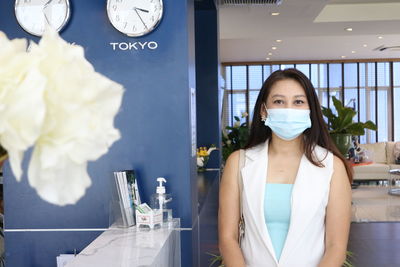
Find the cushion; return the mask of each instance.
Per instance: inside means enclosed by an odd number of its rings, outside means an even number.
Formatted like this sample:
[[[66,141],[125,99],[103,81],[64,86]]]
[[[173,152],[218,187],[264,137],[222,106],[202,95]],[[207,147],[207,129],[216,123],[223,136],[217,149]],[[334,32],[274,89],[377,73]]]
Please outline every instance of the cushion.
[[[386,146],[387,152],[387,156],[388,164],[395,164],[394,148],[396,143],[397,142],[387,142],[387,148]]]
[[[376,163],[387,163],[386,154],[386,142],[378,142],[380,143],[364,144],[360,144],[360,148],[361,147],[367,150],[373,155],[373,159],[372,160]]]

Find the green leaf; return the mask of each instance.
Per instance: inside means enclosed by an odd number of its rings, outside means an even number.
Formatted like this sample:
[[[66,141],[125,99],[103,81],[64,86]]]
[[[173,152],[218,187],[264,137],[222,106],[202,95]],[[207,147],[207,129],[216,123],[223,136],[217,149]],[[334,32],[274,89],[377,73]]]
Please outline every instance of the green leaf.
[[[342,266],[345,267],[354,267],[354,266],[351,261],[351,259],[354,257],[354,253],[350,251],[346,251],[346,259]]]
[[[338,113],[338,117],[343,117],[344,113],[343,115],[343,110],[344,108],[341,102],[334,96],[332,96],[332,100],[336,109]]]
[[[238,116],[234,116],[234,119],[239,122],[240,122],[240,118]]]
[[[375,130],[376,132],[377,128],[376,123],[375,125],[372,121],[369,120],[363,124],[364,128],[370,129],[373,130]]]
[[[363,123],[357,122],[359,123],[354,123],[346,128],[346,133],[351,134],[355,136],[361,136],[365,134],[364,125]]]
[[[342,117],[339,118],[340,123],[339,124],[338,129],[339,127],[338,131],[340,131],[344,130],[348,127],[353,123],[353,118],[356,114],[356,112],[350,108],[344,108],[342,111]]]
[[[322,107],[322,112],[325,117],[327,117],[328,121],[334,120],[333,119],[337,116],[333,114],[331,109],[325,108],[327,107]]]

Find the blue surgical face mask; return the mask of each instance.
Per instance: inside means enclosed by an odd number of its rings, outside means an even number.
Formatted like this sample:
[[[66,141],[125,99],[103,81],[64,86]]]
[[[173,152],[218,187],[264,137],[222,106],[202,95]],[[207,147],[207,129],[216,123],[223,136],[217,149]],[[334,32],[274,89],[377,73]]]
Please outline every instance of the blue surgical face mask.
[[[306,129],[311,127],[310,110],[298,109],[267,109],[268,114],[265,123],[266,126],[270,127],[275,134],[282,139],[289,141],[294,139],[303,133]]]

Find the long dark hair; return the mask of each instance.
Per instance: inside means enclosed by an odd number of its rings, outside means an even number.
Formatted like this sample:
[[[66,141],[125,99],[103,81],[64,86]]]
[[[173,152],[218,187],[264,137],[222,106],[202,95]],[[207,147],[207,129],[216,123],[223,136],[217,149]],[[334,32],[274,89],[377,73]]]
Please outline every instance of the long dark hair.
[[[304,131],[304,153],[309,161],[316,166],[320,167],[324,167],[321,159],[318,159],[312,156],[315,146],[318,145],[326,149],[342,160],[346,168],[346,171],[350,181],[351,182],[353,178],[353,171],[330,137],[327,126],[323,118],[319,101],[314,88],[310,80],[301,72],[295,69],[291,68],[290,69],[280,70],[273,72],[264,83],[259,94],[255,105],[252,123],[251,125],[249,139],[245,147],[247,149],[260,144],[271,138],[272,134],[271,129],[265,126],[261,119],[261,110],[269,95],[272,86],[277,82],[282,80],[291,79],[297,81],[304,89],[310,109],[310,115],[312,126]]]

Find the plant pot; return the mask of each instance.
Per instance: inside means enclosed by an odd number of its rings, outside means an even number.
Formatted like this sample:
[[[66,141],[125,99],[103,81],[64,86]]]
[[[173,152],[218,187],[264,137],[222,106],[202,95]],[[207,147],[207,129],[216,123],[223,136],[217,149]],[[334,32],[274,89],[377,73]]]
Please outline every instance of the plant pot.
[[[330,134],[331,137],[333,141],[336,145],[338,149],[345,158],[348,158],[348,152],[349,150],[352,146],[352,135],[350,134]]]

